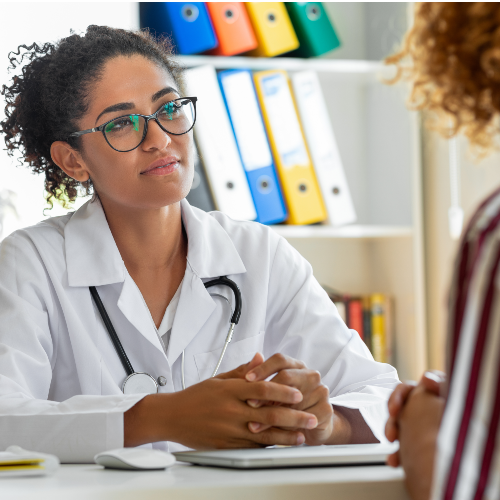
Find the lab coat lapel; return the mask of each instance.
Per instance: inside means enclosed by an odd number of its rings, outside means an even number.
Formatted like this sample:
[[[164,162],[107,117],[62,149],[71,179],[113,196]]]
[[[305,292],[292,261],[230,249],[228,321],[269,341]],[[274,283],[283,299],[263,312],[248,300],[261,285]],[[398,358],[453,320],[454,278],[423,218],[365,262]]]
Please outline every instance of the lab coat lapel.
[[[215,303],[206,289],[202,281],[188,266],[184,278],[182,285],[181,292],[174,320],[169,344],[167,354],[168,360],[171,366],[186,347],[193,339],[213,312],[216,307]]]
[[[171,334],[167,355],[170,364],[172,365],[201,329],[215,309],[216,304],[204,286],[203,279],[246,273],[246,269],[231,239],[226,231],[212,215],[190,206],[186,200],[181,200],[182,217],[188,240],[187,266]]]
[[[158,337],[154,323],[149,310],[144,300],[140,291],[135,283],[127,272],[124,283],[117,305],[124,315],[133,326],[150,342],[159,350],[164,353],[163,348]]]

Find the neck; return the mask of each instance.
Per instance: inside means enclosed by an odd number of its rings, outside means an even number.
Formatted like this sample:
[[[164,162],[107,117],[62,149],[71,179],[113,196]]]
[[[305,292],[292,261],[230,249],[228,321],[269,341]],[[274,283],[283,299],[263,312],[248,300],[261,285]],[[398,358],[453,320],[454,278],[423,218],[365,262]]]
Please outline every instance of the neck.
[[[155,271],[165,270],[177,265],[180,259],[185,261],[187,253],[187,239],[183,231],[182,224],[180,202],[157,209],[131,209],[122,205],[118,205],[107,199],[100,199],[112,234],[122,258],[130,274]]]

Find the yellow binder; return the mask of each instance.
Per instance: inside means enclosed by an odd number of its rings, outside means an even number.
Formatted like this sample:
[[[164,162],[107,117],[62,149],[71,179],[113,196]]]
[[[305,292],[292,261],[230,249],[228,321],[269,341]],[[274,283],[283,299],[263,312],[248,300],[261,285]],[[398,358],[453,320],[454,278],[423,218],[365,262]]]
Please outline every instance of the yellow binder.
[[[271,57],[297,49],[299,46],[299,42],[288,14],[283,2],[246,2],[246,6],[259,46],[248,54],[256,56]]]
[[[385,300],[385,296],[381,294],[372,294],[370,298],[371,302],[371,335],[372,353],[375,361],[386,363],[386,338],[385,315],[384,306]]]
[[[323,202],[311,159],[309,155],[293,98],[287,73],[281,70],[254,72],[254,80],[261,107],[264,120],[289,213],[288,224],[310,224],[326,220],[327,213]]]

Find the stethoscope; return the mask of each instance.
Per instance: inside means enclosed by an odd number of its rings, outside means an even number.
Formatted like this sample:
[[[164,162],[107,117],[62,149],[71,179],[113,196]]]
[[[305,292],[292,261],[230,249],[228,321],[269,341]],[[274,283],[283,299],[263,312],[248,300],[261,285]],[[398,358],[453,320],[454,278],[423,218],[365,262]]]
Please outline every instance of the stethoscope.
[[[114,328],[105,308],[95,287],[90,285],[89,289],[116,351],[127,374],[127,376],[122,386],[122,392],[125,394],[154,394],[158,392],[158,383],[156,379],[147,373],[135,371]],[[203,283],[206,289],[218,285],[228,286],[233,292],[235,300],[235,308],[230,320],[230,325],[222,351],[216,366],[212,374],[212,378],[216,375],[221,364],[228,346],[232,339],[235,327],[238,323],[240,318],[242,305],[241,293],[239,288],[235,282],[224,276]],[[182,351],[181,372],[182,388],[185,389],[184,368],[184,351]]]

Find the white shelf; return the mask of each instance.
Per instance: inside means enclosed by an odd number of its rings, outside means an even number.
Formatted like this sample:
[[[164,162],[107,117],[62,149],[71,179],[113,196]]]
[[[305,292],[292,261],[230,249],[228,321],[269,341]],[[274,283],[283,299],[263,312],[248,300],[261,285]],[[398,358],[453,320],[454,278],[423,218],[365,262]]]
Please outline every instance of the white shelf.
[[[406,238],[413,236],[413,230],[411,226],[386,226],[364,225],[352,225],[337,227],[322,225],[305,226],[283,225],[269,226],[274,229],[277,233],[286,238],[340,238],[363,239],[390,238]]]
[[[184,67],[191,67],[209,64],[214,66],[218,69],[237,69],[241,68],[255,70],[270,70],[281,69],[289,71],[298,71],[311,70],[321,72],[326,72],[348,74],[374,74],[384,69],[384,65],[379,61],[356,60],[314,59],[292,58],[283,57],[277,58],[235,57],[213,56],[196,55],[194,56],[179,56],[175,59]]]

